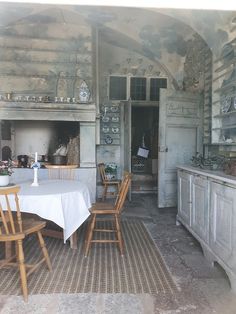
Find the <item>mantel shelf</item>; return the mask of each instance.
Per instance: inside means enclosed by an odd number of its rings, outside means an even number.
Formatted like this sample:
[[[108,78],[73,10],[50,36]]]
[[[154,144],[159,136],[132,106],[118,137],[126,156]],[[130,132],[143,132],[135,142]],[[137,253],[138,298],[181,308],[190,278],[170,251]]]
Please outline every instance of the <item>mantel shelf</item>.
[[[236,114],[236,110],[231,110],[233,111],[229,111],[229,112],[216,115],[214,115],[214,118],[223,118],[231,115],[232,114]]]
[[[29,120],[68,121],[95,122],[96,120],[96,107],[95,103],[50,103],[22,102],[13,102],[0,101],[0,109],[1,107],[0,116],[0,120]]]
[[[1,109],[5,109],[3,108],[10,109],[8,108],[14,109],[18,108],[19,109],[44,109],[48,108],[53,109],[71,109],[69,110],[78,109],[83,109],[87,110],[90,109],[95,108],[95,104],[92,102],[69,103],[63,102],[64,103],[58,102],[42,102],[22,101],[15,101],[11,100],[13,101],[0,101],[0,105]]]

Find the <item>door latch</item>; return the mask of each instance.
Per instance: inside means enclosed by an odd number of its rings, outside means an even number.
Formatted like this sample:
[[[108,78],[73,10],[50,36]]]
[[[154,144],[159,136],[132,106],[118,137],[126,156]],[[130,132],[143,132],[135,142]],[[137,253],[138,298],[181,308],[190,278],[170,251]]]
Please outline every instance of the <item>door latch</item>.
[[[158,150],[160,151],[158,152],[168,152],[168,147],[164,146],[159,146]]]

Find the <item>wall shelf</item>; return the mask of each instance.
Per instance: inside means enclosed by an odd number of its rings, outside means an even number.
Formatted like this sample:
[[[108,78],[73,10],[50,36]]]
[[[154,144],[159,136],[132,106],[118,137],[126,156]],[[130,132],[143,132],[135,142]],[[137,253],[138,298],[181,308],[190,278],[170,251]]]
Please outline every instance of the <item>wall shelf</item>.
[[[233,88],[233,91],[236,87],[236,79],[233,80],[229,82],[231,83],[228,83],[221,87],[215,90],[216,93],[221,92],[223,92],[229,89]]]
[[[18,34],[10,34],[4,35],[6,34],[0,34],[0,38],[9,39],[9,38],[19,40],[19,39],[28,40],[39,40],[51,42],[51,41],[64,42],[70,42],[73,44],[77,42],[76,38],[74,37],[67,38],[51,37],[43,37],[29,36]],[[82,37],[80,36],[79,40],[82,41],[87,42],[91,42],[91,36]]]
[[[29,74],[15,73],[0,73],[0,77],[11,77],[9,76],[24,78],[22,77],[31,78],[53,78],[57,79],[58,78],[58,74],[53,75],[49,75]],[[64,78],[70,78],[74,79],[75,78],[79,78],[79,76],[75,75],[65,75]],[[91,76],[83,76],[83,80],[88,81],[86,80],[91,80]]]
[[[212,116],[215,118],[223,118],[231,115],[232,114],[236,114],[236,110],[231,110],[233,111],[229,111],[229,112],[216,115]]]
[[[53,65],[62,64],[69,65],[69,64],[73,66],[84,64],[88,64],[89,66],[90,62],[89,61],[83,60],[83,62],[77,61],[78,60],[70,61],[45,61],[47,60],[41,61],[36,61],[30,60],[26,61],[20,60],[3,60],[1,57],[0,63],[14,63],[15,65],[20,64],[36,64],[43,65],[41,64],[49,65]]]
[[[235,146],[236,144],[236,142],[231,143],[221,142],[214,142],[210,144],[213,145],[218,145],[231,146]]]
[[[226,130],[227,129],[235,129],[236,131],[236,124],[234,124],[230,125],[226,126],[228,125],[224,126],[222,126],[222,129]]]
[[[228,68],[230,67],[234,68],[233,67],[236,62],[236,58],[233,59],[233,60],[224,64],[215,70],[216,73],[223,71],[223,70]]]
[[[81,51],[81,49],[73,49],[67,48],[69,49],[64,49],[58,48],[59,49],[45,48],[24,47],[8,46],[4,46],[0,45],[0,49],[2,50],[6,49],[7,50],[13,50],[24,51],[47,52],[51,53],[52,52],[58,53],[59,52],[65,54],[71,54],[82,55],[86,54],[91,55],[92,53],[92,52],[88,50],[84,51]]]

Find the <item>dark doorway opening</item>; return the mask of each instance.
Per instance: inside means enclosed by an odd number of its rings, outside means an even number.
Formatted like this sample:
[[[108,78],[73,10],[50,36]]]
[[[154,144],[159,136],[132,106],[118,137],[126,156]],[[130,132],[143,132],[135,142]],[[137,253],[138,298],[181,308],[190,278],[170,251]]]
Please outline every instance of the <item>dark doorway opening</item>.
[[[132,106],[132,119],[131,146],[132,154],[131,161],[133,177],[132,180],[132,193],[139,192],[156,192],[157,190],[158,159],[158,127],[159,123],[158,114],[158,107],[150,106]]]

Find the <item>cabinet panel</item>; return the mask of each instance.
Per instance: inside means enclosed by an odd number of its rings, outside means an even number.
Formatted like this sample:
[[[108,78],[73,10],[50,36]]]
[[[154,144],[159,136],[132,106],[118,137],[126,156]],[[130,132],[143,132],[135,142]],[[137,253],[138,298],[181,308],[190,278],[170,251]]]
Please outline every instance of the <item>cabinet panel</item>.
[[[211,217],[210,234],[210,244],[213,251],[229,266],[236,269],[236,217],[235,213],[236,203],[236,189],[224,185],[219,183],[211,182],[211,204],[210,213]]]
[[[208,196],[209,190],[209,184],[208,179],[200,176],[193,176],[192,185],[192,227],[195,232],[207,243],[209,242],[209,194]]]
[[[191,182],[192,178],[191,174],[190,174],[186,172],[182,172],[180,169],[178,172],[178,213],[179,217],[183,219],[190,227],[191,224]]]
[[[180,221],[198,240],[202,246],[205,257],[212,263],[216,261],[223,267],[229,278],[232,290],[236,293],[236,180],[232,177],[211,171],[207,171],[193,168],[185,165],[183,168],[179,167],[178,172],[178,188],[179,196],[177,222]]]

